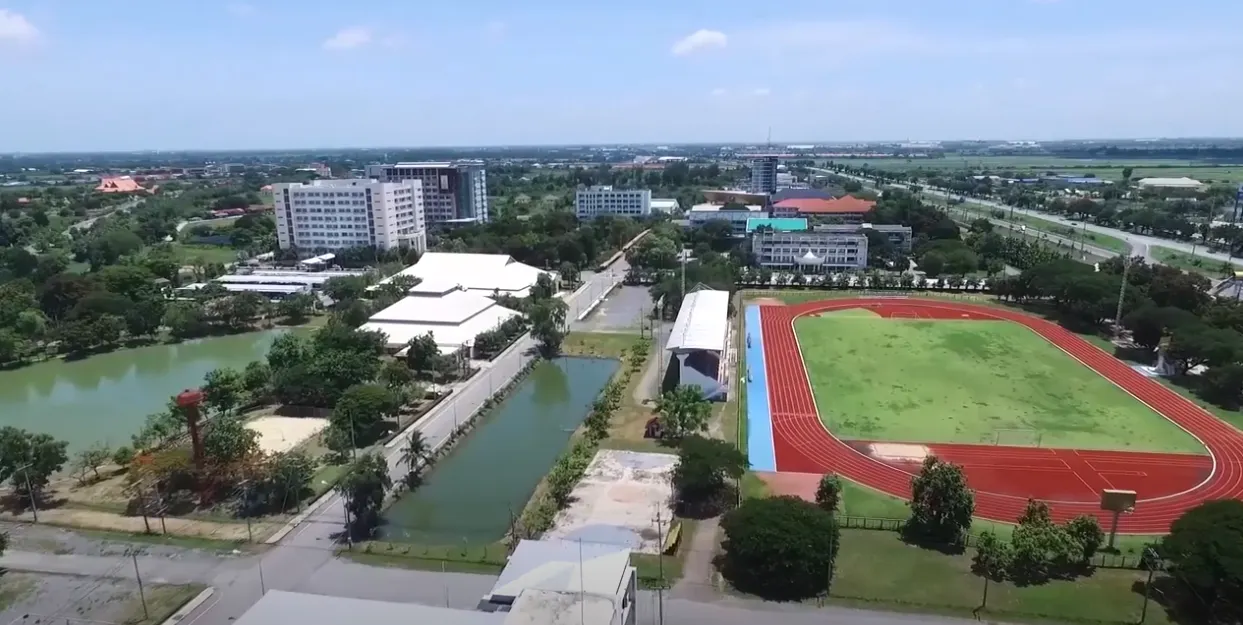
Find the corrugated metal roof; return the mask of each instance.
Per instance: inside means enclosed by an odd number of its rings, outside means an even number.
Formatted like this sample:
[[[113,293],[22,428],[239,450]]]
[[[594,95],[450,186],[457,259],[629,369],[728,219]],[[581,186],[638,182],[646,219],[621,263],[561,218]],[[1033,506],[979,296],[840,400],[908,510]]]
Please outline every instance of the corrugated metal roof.
[[[502,625],[506,614],[428,606],[411,603],[399,603],[270,590],[255,604],[233,623],[237,625],[340,625],[344,623],[364,623],[368,625],[411,625],[415,624],[442,625]]]
[[[448,281],[459,284],[468,289],[482,291],[499,291],[510,294],[528,289],[535,284],[540,273],[546,273],[555,278],[555,272],[545,272],[535,267],[515,261],[510,256],[501,254],[445,253],[429,252],[421,257],[418,263],[403,270],[397,275],[409,275],[428,280]]]
[[[706,350],[725,351],[728,323],[729,293],[725,291],[718,291],[706,289],[687,294],[684,300],[665,348],[667,350]]]
[[[442,296],[430,295],[411,295],[403,298],[392,305],[370,316],[369,322],[426,323],[461,323],[495,304],[493,300],[480,294],[456,290]]]
[[[516,598],[525,590],[531,589],[548,591],[582,593],[599,596],[612,597],[623,591],[620,587],[630,564],[630,550],[616,545],[559,540],[522,540],[515,550],[489,595],[498,598]]]

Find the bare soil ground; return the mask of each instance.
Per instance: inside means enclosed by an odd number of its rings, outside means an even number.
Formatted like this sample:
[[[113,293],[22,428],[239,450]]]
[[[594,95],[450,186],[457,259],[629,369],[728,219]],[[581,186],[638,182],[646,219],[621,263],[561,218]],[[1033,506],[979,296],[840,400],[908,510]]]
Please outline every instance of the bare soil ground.
[[[774,472],[756,472],[757,476],[767,485],[772,496],[791,495],[799,497],[809,501],[814,501],[816,491],[822,475],[806,473]]]
[[[160,623],[203,589],[198,586],[178,586],[146,584],[147,615],[143,610],[136,582],[120,579],[6,572],[0,578],[0,622],[10,625],[35,625],[41,623],[56,623],[62,625],[113,624],[124,625],[143,625]]]

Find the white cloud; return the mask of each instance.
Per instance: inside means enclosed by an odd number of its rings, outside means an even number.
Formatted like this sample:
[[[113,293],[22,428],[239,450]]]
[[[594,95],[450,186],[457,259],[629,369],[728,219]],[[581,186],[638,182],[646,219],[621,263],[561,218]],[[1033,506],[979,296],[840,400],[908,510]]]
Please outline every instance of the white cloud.
[[[771,94],[771,89],[764,87],[760,87],[762,88],[757,88],[752,91],[752,95],[759,97],[763,97],[767,96]]]
[[[40,31],[21,14],[4,9],[0,9],[0,43],[28,44],[36,42],[40,37]]]
[[[226,11],[236,17],[249,17],[254,15],[257,11],[254,6],[243,2],[235,2],[226,6]]]
[[[723,96],[727,94],[727,90],[723,88],[716,88],[711,91],[711,95],[717,97]]]
[[[372,34],[369,29],[362,27],[350,27],[340,31],[323,43],[323,47],[328,50],[346,50],[358,48],[367,45],[372,42]]]
[[[674,55],[681,56],[689,54],[699,50],[714,48],[725,48],[729,38],[723,33],[719,31],[701,29],[675,42],[671,51]]]

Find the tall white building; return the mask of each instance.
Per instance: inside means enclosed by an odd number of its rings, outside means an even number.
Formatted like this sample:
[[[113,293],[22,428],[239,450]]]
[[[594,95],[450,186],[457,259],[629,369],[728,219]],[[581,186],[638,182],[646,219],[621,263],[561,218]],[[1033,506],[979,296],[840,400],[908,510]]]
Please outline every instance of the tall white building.
[[[426,251],[425,223],[421,183],[416,180],[401,182],[379,182],[367,179],[319,180],[308,183],[279,183],[273,185],[274,209],[279,245],[282,249],[295,248],[302,250],[332,250],[369,246],[385,249],[404,246]]]
[[[395,164],[378,164],[368,165],[365,170],[367,177],[386,182],[414,180],[421,182],[426,219],[428,224],[464,224],[488,221],[489,217],[486,171],[478,165],[462,163],[440,162],[400,162]]]
[[[576,194],[576,216],[582,220],[589,220],[601,215],[613,215],[631,217],[641,217],[651,215],[652,203],[651,191],[647,189],[615,189],[611,186],[602,185],[579,190]]]

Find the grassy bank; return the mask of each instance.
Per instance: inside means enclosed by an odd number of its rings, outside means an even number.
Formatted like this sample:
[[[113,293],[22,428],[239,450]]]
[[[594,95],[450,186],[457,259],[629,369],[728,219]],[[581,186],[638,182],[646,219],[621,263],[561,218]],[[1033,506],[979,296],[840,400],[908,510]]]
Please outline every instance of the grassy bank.
[[[1007,582],[989,584],[987,604],[981,609],[985,581],[971,571],[972,550],[953,555],[905,544],[896,532],[844,529],[841,536],[841,545],[829,596],[831,602],[870,608],[939,613],[969,618],[1032,622],[1137,623],[1143,601],[1142,589],[1148,573],[1136,570],[1097,569],[1074,580],[1054,580],[1043,584],[1020,586]],[[1162,607],[1154,601],[1149,607],[1146,623],[1159,625],[1170,622]]]

